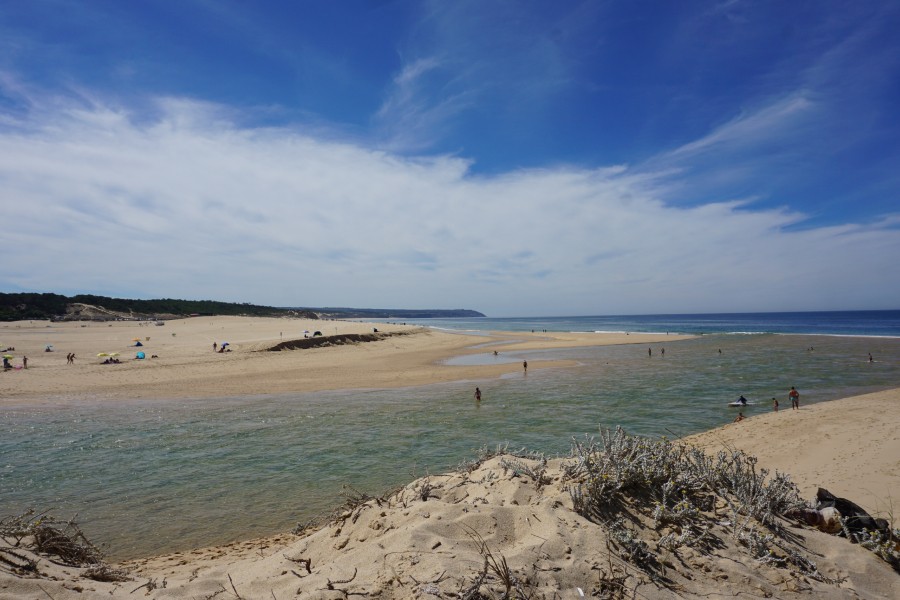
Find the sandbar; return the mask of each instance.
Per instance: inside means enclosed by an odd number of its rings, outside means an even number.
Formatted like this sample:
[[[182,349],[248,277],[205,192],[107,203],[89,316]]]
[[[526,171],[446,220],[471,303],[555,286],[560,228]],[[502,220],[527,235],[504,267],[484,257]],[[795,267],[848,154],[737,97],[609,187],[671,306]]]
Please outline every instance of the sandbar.
[[[13,363],[20,366],[23,355],[28,357],[28,368],[0,374],[4,378],[0,391],[0,403],[150,398],[220,397],[346,389],[406,387],[436,383],[491,378],[522,369],[521,364],[506,362],[467,366],[443,364],[454,356],[494,351],[534,350],[595,345],[673,342],[693,336],[654,334],[461,332],[456,333],[410,325],[303,319],[213,316],[171,320],[160,326],[138,321],[72,322],[23,321],[0,324],[0,347],[15,346]],[[274,352],[266,350],[288,340],[302,340],[320,331],[326,339],[351,334],[372,333],[376,328],[380,333],[401,334],[377,341]],[[574,366],[575,361],[530,361],[529,369]],[[119,364],[109,365],[97,354],[118,352]],[[229,353],[213,351],[227,341]],[[69,353],[77,355],[73,365],[66,361]],[[146,359],[134,360],[137,351],[144,352]],[[50,344],[53,352],[43,351]]]

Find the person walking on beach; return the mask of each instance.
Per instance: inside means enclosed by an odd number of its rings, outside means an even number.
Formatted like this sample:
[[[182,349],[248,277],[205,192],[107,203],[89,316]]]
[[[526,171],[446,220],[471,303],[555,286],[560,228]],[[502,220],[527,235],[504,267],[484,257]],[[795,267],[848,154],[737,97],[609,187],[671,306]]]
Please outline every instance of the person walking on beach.
[[[481,391],[480,391],[479,387],[476,387],[475,390],[474,396],[477,402],[480,402],[482,397]]]
[[[792,406],[792,410],[799,410],[799,402],[800,396],[798,392],[793,385],[789,393],[789,397],[791,401]]]
[[[526,359],[524,362],[523,360],[523,369],[526,374],[527,372],[528,364]]]
[[[217,343],[215,341],[212,343],[213,351],[216,352],[217,350]]]
[[[26,369],[27,369],[28,360],[27,356],[24,356],[23,354],[23,368]]]
[[[773,408],[774,412],[778,412],[779,408],[779,404],[777,398],[773,397],[772,399],[773,403]]]

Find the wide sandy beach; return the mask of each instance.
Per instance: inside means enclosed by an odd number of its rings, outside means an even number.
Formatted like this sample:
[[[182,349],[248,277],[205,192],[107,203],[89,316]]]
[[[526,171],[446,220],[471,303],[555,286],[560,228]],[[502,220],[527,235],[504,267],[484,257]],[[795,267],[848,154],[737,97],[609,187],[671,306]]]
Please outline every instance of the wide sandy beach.
[[[541,468],[535,461],[511,470],[509,458],[496,457],[466,471],[421,478],[382,498],[358,498],[322,527],[305,532],[116,564],[131,571],[129,582],[101,582],[83,578],[83,569],[61,566],[36,555],[39,578],[9,566],[35,555],[0,544],[0,598],[265,598],[462,598],[484,571],[482,591],[504,592],[502,580],[484,561],[489,557],[506,564],[522,586],[536,597],[576,598],[628,590],[641,598],[759,597],[874,598],[900,597],[900,575],[859,545],[810,529],[789,525],[796,547],[817,564],[824,581],[758,561],[747,554],[737,539],[726,535],[729,519],[725,505],[715,519],[722,532],[709,552],[684,548],[665,559],[666,586],[649,580],[643,572],[614,556],[605,528],[574,513],[560,458],[549,462],[541,485],[521,467]],[[133,323],[93,324],[4,324],[0,331],[1,344],[16,345],[16,365],[25,351],[30,369],[1,374],[0,401],[7,403],[53,401],[60,398],[189,397],[364,387],[388,387],[494,376],[522,368],[521,363],[455,368],[441,364],[449,357],[472,352],[601,344],[675,342],[676,336],[569,334],[461,335],[397,325],[267,319],[202,317],[142,328]],[[765,413],[678,441],[711,451],[741,449],[759,458],[759,467],[790,473],[804,498],[812,499],[818,486],[852,500],[879,517],[892,518],[900,488],[900,388],[861,396]],[[376,326],[381,332],[406,333],[373,342],[280,352],[263,351],[284,340],[303,339],[304,329],[328,334],[370,333]],[[143,350],[160,358],[132,361],[134,338],[144,340]],[[101,365],[96,353],[119,351],[122,365]],[[567,362],[533,362],[528,368],[569,367]],[[229,342],[232,353],[213,353],[212,342]],[[69,352],[76,352],[76,365],[65,364]],[[45,344],[53,344],[55,352],[41,352]]]
[[[166,322],[163,327],[126,321],[102,323],[24,321],[0,324],[0,347],[15,347],[13,364],[21,365],[22,356],[28,356],[28,369],[0,374],[0,402],[90,398],[188,398],[316,391],[334,389],[385,388],[494,377],[523,368],[518,362],[473,366],[446,366],[441,361],[460,355],[485,352],[631,343],[652,344],[675,342],[690,336],[647,334],[535,333],[458,334],[406,325],[336,321],[240,317],[197,317]],[[401,334],[377,341],[273,352],[267,350],[285,341],[302,340],[318,331],[326,338],[351,334],[371,334],[376,327],[380,333]],[[530,363],[530,369],[567,366],[575,363],[544,361]],[[118,352],[120,364],[106,365],[98,354]],[[229,353],[214,352],[213,345],[228,342]],[[146,354],[145,360],[133,360],[139,350]],[[75,353],[75,364],[68,364],[66,356]],[[43,351],[50,344],[53,352]]]

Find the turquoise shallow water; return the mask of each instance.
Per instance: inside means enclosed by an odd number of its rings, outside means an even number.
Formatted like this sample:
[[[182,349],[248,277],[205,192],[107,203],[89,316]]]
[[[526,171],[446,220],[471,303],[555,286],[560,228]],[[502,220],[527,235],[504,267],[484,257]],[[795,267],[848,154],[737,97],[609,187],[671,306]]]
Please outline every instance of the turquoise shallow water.
[[[480,446],[506,443],[552,454],[568,452],[572,436],[594,435],[600,427],[624,426],[629,432],[650,435],[684,435],[730,422],[735,413],[725,405],[742,394],[761,403],[747,412],[769,411],[772,395],[786,404],[786,392],[792,384],[801,391],[803,404],[900,386],[900,339],[761,334],[757,335],[709,335],[689,341],[656,345],[650,358],[645,344],[523,353],[501,352],[501,360],[574,359],[579,367],[518,372],[502,378],[392,390],[341,391],[311,394],[208,399],[70,403],[51,406],[7,406],[0,410],[0,515],[16,514],[30,507],[53,508],[58,517],[76,514],[91,538],[108,543],[112,557],[124,558],[282,532],[339,504],[342,484],[375,494],[424,474],[445,471],[472,457]],[[471,397],[476,384],[485,392],[480,406]],[[478,360],[494,360],[488,349]],[[878,362],[866,362],[870,351]]]

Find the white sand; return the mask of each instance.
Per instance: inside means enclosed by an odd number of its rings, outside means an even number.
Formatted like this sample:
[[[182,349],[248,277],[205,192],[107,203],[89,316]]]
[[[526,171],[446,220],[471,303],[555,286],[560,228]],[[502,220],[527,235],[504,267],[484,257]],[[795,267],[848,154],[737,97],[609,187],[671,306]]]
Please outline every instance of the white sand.
[[[900,515],[900,388],[834,401],[803,406],[797,411],[781,406],[779,411],[751,417],[739,422],[686,438],[686,442],[714,451],[724,448],[736,448],[758,457],[761,464],[774,471],[789,473],[797,484],[804,498],[813,499],[818,487],[824,487],[834,494],[851,499],[871,513],[886,517],[895,513]]]

